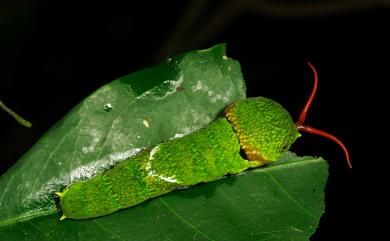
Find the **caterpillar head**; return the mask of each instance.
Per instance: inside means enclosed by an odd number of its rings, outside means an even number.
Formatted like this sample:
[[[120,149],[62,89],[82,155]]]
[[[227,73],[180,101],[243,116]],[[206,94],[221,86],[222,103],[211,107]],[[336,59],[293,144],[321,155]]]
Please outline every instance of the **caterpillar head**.
[[[341,141],[336,137],[326,132],[314,128],[304,124],[307,113],[315,95],[317,89],[318,81],[317,73],[313,65],[308,63],[314,74],[314,85],[311,94],[302,111],[296,123],[294,123],[290,115],[283,107],[273,100],[262,97],[250,98],[244,99],[232,104],[225,110],[225,114],[237,135],[242,149],[245,153],[248,160],[258,162],[260,165],[269,162],[276,161],[283,153],[287,151],[290,147],[301,134],[297,131],[302,131],[323,136],[336,142],[343,150],[346,156],[348,166],[352,168],[347,149]]]
[[[289,113],[279,104],[273,100],[262,97],[254,97],[241,100],[231,105],[224,111],[227,118],[232,125],[239,139],[242,150],[244,151],[248,160],[252,161],[256,161],[262,164],[269,162],[276,161],[283,153],[287,151],[294,142],[300,135]]]

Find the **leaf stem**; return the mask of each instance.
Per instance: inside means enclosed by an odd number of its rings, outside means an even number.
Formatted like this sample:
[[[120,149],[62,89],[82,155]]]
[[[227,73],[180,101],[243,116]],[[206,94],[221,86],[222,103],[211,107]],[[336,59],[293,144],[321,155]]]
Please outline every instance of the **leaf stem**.
[[[14,118],[18,123],[26,127],[30,128],[32,126],[31,122],[28,121],[20,116],[8,107],[0,100],[0,108],[1,108]]]

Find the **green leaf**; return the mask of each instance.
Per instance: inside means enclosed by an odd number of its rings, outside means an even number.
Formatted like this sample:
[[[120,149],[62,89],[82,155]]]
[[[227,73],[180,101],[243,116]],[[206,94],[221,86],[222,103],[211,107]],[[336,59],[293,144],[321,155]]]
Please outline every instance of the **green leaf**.
[[[177,191],[101,218],[86,220],[58,220],[53,192],[59,191],[72,182],[88,179],[133,154],[140,148],[157,144],[178,134],[185,134],[207,125],[230,103],[245,96],[245,87],[238,62],[226,57],[224,45],[217,45],[210,49],[185,53],[160,64],[120,78],[102,87],[85,99],[52,128],[10,169],[0,179],[0,240],[194,240],[305,240],[313,233],[324,208],[324,195],[323,191],[327,176],[327,164],[323,159],[299,158],[289,153],[279,163],[251,171],[245,175],[235,176]]]
[[[58,214],[45,216],[0,228],[4,240],[132,240],[136,241],[175,240],[281,240],[307,240],[315,230],[324,208],[323,200],[324,194],[323,190],[327,177],[327,163],[322,159],[314,159],[309,157],[301,158],[289,153],[279,162],[272,166],[251,171],[245,175],[230,177],[210,183],[199,185],[183,190],[179,190],[136,206],[100,218],[89,220],[70,220],[58,221]]]

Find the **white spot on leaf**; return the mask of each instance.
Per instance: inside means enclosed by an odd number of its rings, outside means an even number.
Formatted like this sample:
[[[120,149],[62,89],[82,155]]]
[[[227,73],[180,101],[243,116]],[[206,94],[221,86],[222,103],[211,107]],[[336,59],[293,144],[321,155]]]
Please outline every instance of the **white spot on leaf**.
[[[206,85],[201,81],[197,81],[196,85],[192,86],[192,90],[193,92],[202,91],[208,91],[208,86]]]
[[[149,122],[148,121],[144,119],[143,121],[143,125],[148,128],[150,127]]]
[[[100,131],[97,129],[93,129],[88,133],[90,134],[91,142],[89,146],[86,146],[82,147],[82,152],[86,154],[94,151],[96,146],[100,140],[102,135],[101,131]]]
[[[192,86],[192,90],[193,92],[202,91],[207,92],[207,94],[210,98],[210,102],[213,103],[217,102],[218,101],[228,102],[229,98],[232,94],[230,90],[225,93],[216,93],[215,91],[211,90],[209,90],[208,86],[203,83],[202,81],[199,81],[195,84],[197,85]]]
[[[155,87],[145,92],[141,95],[136,98],[137,99],[148,99],[152,100],[157,101],[164,99],[169,96],[177,92],[177,88],[180,87],[183,82],[183,78],[182,75],[179,79],[175,80],[167,80]],[[161,95],[161,91],[159,89],[164,88],[163,95]]]

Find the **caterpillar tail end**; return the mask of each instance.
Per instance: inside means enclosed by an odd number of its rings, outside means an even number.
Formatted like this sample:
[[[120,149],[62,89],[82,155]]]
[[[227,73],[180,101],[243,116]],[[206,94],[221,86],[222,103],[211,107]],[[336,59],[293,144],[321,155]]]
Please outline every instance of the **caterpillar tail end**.
[[[55,192],[55,196],[56,194],[60,199],[61,200],[64,195],[64,193],[62,192]],[[59,220],[61,220],[59,221],[66,219],[64,218],[68,218],[63,214],[60,218]]]

